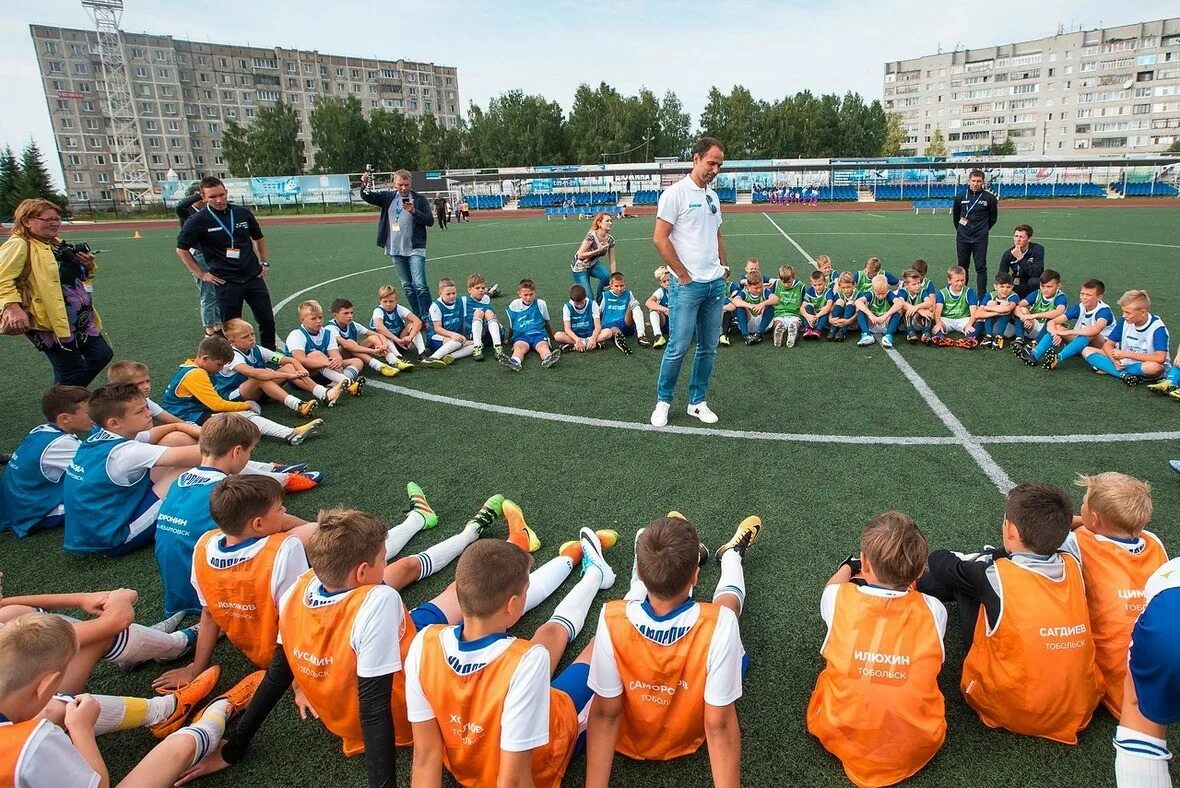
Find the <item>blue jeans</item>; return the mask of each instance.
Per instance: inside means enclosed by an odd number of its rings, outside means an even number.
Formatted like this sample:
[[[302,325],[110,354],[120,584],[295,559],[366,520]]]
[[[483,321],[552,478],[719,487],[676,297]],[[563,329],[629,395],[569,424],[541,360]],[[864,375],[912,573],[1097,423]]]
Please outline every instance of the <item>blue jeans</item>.
[[[113,350],[104,338],[100,335],[90,337],[84,336],[64,345],[57,344],[43,350],[51,365],[54,375],[54,382],[58,384],[86,387],[92,382],[113,358]]]
[[[200,306],[202,325],[206,327],[216,326],[222,323],[216,285],[194,277],[200,296]],[[198,265],[203,272],[208,272],[209,268],[205,262],[204,257],[200,250],[194,249],[190,251]]]
[[[607,265],[600,261],[596,261],[590,268],[584,271],[571,271],[574,282],[583,286],[589,297],[596,301],[600,300],[610,275],[610,271]],[[596,294],[591,290],[590,283],[591,276],[598,280],[598,289]]]
[[[689,405],[705,402],[716,355],[726,288],[724,279],[718,278],[709,282],[688,282],[681,285],[673,275],[669,280],[668,293],[670,311],[668,343],[664,350],[658,379],[657,392],[659,401],[671,404],[682,364],[695,330],[697,341],[692,365],[689,393]]]
[[[399,278],[403,293],[406,299],[407,305],[416,315],[424,321],[429,321],[429,309],[432,302],[429,285],[426,276],[426,255],[390,255],[392,263]]]

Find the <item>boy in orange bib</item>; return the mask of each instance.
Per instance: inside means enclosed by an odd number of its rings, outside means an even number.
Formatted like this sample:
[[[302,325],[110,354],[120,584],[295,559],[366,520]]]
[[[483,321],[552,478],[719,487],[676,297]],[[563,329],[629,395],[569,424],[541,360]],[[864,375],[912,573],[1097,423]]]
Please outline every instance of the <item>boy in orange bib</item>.
[[[615,751],[634,759],[668,760],[695,752],[707,738],[713,783],[721,788],[739,787],[741,736],[734,702],[741,696],[745,658],[737,623],[746,596],[742,557],[761,532],[761,520],[755,516],[744,519],[732,539],[717,551],[722,573],[712,604],[693,601],[692,590],[699,578],[701,547],[695,528],[677,512],[648,525],[637,534],[632,587],[625,600],[606,603],[600,616],[592,651],[589,684],[596,696],[591,708],[587,742],[587,788],[607,788]]]
[[[807,730],[842,761],[847,777],[858,786],[886,786],[899,783],[917,773],[938,752],[946,737],[945,703],[938,686],[947,613],[942,603],[911,588],[924,569],[928,552],[927,541],[912,519],[902,512],[890,511],[875,516],[861,534],[861,558],[849,557],[828,582],[821,599],[821,616],[829,629],[821,651],[827,664],[817,681],[807,712]]]
[[[405,660],[407,712],[414,729],[413,785],[440,785],[443,765],[461,786],[533,784],[545,788],[558,788],[577,744],[592,694],[587,686],[589,647],[551,685],[550,680],[566,647],[579,634],[597,592],[612,585],[616,576],[602,556],[603,544],[596,532],[583,527],[579,541],[563,545],[560,558],[571,571],[575,558],[581,563],[582,577],[530,641],[510,637],[505,631],[519,621],[529,602],[529,554],[503,542],[485,541],[475,544],[461,556],[456,572],[456,591],[464,622],[458,627],[429,626],[417,635]]]
[[[1157,535],[1143,529],[1151,519],[1153,508],[1150,484],[1115,471],[1090,476],[1079,475],[1076,485],[1087,488],[1080,515],[1074,518],[1071,539],[1080,558],[1098,666],[1106,685],[1103,702],[1117,720],[1121,716],[1122,700],[1132,628],[1144,606],[1144,587],[1149,577],[1169,559]]]
[[[108,772],[94,739],[103,724],[104,706],[102,696],[80,695],[75,697],[55,696],[79,647],[74,627],[58,616],[29,612],[0,628],[0,785],[33,788],[56,788],[60,786],[83,786],[90,788],[109,784]],[[162,737],[166,736],[128,776],[122,785],[169,787],[207,754],[224,732],[226,721],[247,703],[262,675],[259,671],[207,705],[190,726],[183,726],[196,704],[218,680],[202,681],[203,693],[185,704],[183,713]]]
[[[1036,482],[1015,486],[1006,497],[1002,545],[971,556],[940,549],[930,554],[928,571],[918,580],[917,589],[947,602],[958,602],[964,639],[969,649],[963,668],[960,690],[985,725],[1075,745],[1078,732],[1087,726],[1105,688],[1097,666],[1079,557],[1063,546],[1071,529],[1073,505],[1067,494],[1055,485]]]

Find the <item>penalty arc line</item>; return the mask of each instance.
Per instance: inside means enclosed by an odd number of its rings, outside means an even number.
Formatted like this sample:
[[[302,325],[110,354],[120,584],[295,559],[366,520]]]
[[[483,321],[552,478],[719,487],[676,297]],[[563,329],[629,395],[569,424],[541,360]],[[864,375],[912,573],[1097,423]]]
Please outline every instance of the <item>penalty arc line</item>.
[[[886,355],[890,358],[927,404],[1003,495],[1016,485],[977,438],[973,436],[926,382],[901,355],[896,349],[886,349]],[[764,217],[815,267],[815,260],[767,214],[763,213]]]

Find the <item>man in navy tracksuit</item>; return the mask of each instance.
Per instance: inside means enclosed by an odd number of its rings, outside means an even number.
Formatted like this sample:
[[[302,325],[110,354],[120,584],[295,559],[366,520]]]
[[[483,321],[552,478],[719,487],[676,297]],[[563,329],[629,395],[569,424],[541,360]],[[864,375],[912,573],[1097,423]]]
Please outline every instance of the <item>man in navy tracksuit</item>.
[[[360,196],[365,202],[381,207],[376,244],[389,255],[400,280],[406,304],[429,328],[429,311],[432,301],[426,274],[426,256],[427,228],[435,223],[430,203],[425,196],[411,190],[411,174],[404,170],[398,170],[393,177],[394,189],[372,190],[371,176],[367,173],[362,176]]]
[[[967,189],[956,196],[952,208],[953,227],[955,227],[958,265],[967,272],[968,282],[970,278],[969,260],[973,257],[977,280],[976,290],[983,293],[989,285],[987,274],[987,253],[988,233],[998,220],[998,207],[996,195],[984,189],[984,173],[976,168],[969,175]]]

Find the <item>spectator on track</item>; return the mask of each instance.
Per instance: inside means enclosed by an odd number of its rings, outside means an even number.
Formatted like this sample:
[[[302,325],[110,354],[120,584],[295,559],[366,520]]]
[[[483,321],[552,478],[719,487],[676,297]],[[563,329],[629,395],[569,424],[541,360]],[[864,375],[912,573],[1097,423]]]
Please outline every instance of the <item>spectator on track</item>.
[[[984,189],[984,173],[977,169],[971,171],[968,178],[968,188],[955,197],[952,208],[952,219],[955,230],[958,265],[968,272],[967,284],[969,284],[969,261],[973,258],[978,283],[981,288],[986,288],[988,282],[987,273],[987,255],[988,233],[998,220],[998,207],[996,195]]]
[[[1040,244],[1030,242],[1034,232],[1028,224],[1020,224],[1013,231],[1013,246],[1002,254],[999,265],[999,274],[1011,274],[1015,291],[1022,299],[1039,288],[1041,275],[1045,266],[1045,248]]]
[[[200,181],[201,195],[207,205],[187,219],[178,236],[176,253],[196,279],[216,286],[221,319],[227,321],[242,316],[243,303],[248,304],[258,326],[260,343],[265,347],[275,348],[275,321],[269,292],[264,279],[269,267],[266,242],[259,224],[249,208],[230,203],[224,181],[209,175]],[[209,269],[202,270],[189,248],[199,249]]]
[[[426,273],[426,260],[427,228],[435,223],[430,203],[425,196],[411,190],[411,174],[405,170],[397,170],[393,176],[393,189],[372,190],[371,174],[366,173],[361,176],[361,196],[366,202],[381,207],[377,235],[377,245],[389,255],[406,297],[408,307],[423,321],[427,321],[432,300]]]
[[[439,196],[434,201],[434,206],[437,222],[441,230],[446,230],[448,223],[448,204],[445,197]]]
[[[24,334],[35,347],[46,355],[53,369],[55,384],[87,386],[111,360],[113,351],[101,333],[101,322],[92,305],[92,296],[85,283],[94,275],[94,256],[79,252],[63,263],[56,260],[53,247],[61,243],[58,233],[61,221],[60,208],[45,199],[26,199],[15,210],[12,234],[0,249],[0,332],[11,335]]]
[[[200,309],[205,336],[209,336],[219,332],[221,328],[220,310],[216,285],[193,276],[200,294]],[[188,192],[186,198],[177,204],[176,211],[182,230],[186,221],[206,206],[199,186],[195,185]],[[203,253],[195,246],[188,250],[203,272],[209,272],[209,267],[205,262]]]

